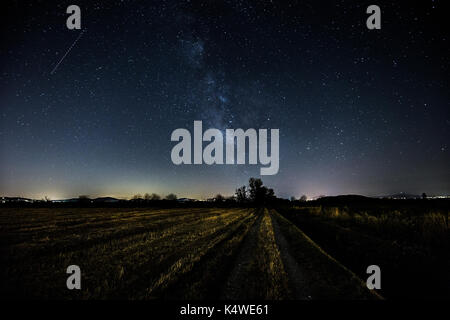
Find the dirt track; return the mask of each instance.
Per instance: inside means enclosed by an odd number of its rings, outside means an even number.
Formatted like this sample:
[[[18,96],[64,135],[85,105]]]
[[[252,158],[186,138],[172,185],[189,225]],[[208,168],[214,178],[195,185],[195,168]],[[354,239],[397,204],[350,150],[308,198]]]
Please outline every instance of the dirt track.
[[[248,272],[251,268],[253,256],[254,255],[248,254],[256,251],[258,236],[258,234],[263,216],[261,214],[257,219],[253,225],[245,238],[239,253],[238,254],[236,260],[237,261],[229,276],[221,297],[223,299],[234,299],[236,300],[249,298],[246,293],[247,290],[242,290],[242,287],[255,287],[250,283],[248,283]]]
[[[239,253],[236,259],[236,263],[230,274],[222,295],[223,299],[245,299],[257,297],[261,297],[262,292],[258,292],[258,287],[259,277],[249,274],[254,270],[253,265],[263,258],[260,255],[265,253],[258,248],[262,246],[258,242],[272,239],[272,244],[279,253],[281,259],[278,263],[274,263],[273,267],[281,270],[273,270],[273,273],[279,275],[287,285],[288,290],[284,290],[283,294],[280,298],[303,300],[311,299],[311,294],[307,287],[303,272],[291,254],[288,242],[282,234],[276,220],[271,217],[270,222],[270,227],[273,232],[273,236],[267,234],[260,234],[265,231],[261,224],[265,215],[273,216],[265,209],[263,214],[260,215],[254,224],[246,237]]]
[[[289,245],[287,241],[281,231],[276,219],[271,215],[272,223],[275,235],[275,238],[280,251],[284,266],[288,276],[289,281],[289,285],[292,293],[292,299],[301,300],[310,300],[313,298],[310,290],[307,286],[304,273],[292,255]]]
[[[260,211],[259,216],[245,238],[237,255],[236,262],[229,275],[221,295],[221,299],[283,299],[296,300],[327,299],[366,299],[381,298],[368,291],[360,279],[321,249],[310,239],[299,230],[294,230],[296,243],[292,245],[283,231],[290,233],[290,240],[292,240],[292,230],[286,229],[286,222],[274,211],[270,212],[266,209]],[[279,226],[283,222],[283,227]]]

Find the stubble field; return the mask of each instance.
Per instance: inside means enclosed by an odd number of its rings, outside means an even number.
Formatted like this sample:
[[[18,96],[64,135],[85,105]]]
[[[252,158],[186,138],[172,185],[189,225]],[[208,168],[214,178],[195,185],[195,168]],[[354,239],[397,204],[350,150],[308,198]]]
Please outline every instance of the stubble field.
[[[376,299],[381,297],[367,289],[361,279],[326,253],[299,229],[275,211],[266,209],[236,208],[134,209],[124,208],[2,208],[0,214],[1,298],[6,299],[22,298],[57,299],[270,299]],[[67,275],[66,268],[70,265],[78,265],[81,270],[81,290],[68,290],[66,286]]]

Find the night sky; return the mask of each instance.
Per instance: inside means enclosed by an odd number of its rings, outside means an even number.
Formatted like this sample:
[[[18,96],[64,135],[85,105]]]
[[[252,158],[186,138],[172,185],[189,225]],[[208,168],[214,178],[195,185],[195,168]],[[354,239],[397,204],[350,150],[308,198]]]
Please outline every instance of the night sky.
[[[137,193],[175,193],[180,197],[208,198],[218,193],[229,195],[252,176],[259,177],[260,165],[173,165],[170,154],[175,142],[169,141],[172,130],[184,127],[193,132],[193,120],[202,120],[204,129],[276,128],[280,129],[280,167],[278,175],[261,177],[281,197],[349,194],[382,195],[400,192],[450,195],[449,108],[449,40],[444,30],[449,21],[440,1],[423,1],[420,7],[407,0],[401,4],[382,1],[181,1],[78,1],[3,1],[0,89],[0,195],[58,199],[81,195],[129,197]],[[81,9],[81,30],[67,30],[66,7],[76,3]],[[366,9],[372,3],[381,7],[381,30],[368,30]],[[76,43],[53,73],[54,68],[78,37]]]

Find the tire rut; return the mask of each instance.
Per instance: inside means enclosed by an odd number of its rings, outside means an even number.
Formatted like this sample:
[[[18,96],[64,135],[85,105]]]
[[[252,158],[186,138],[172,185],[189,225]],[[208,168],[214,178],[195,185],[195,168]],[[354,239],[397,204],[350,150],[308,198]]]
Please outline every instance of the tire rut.
[[[221,295],[220,299],[230,300],[243,299],[247,299],[248,297],[242,295],[242,287],[246,282],[248,266],[252,264],[253,255],[249,253],[255,252],[256,248],[257,248],[258,234],[263,217],[263,214],[258,214],[257,220],[254,223],[246,236],[237,256],[235,265],[232,269]]]
[[[282,233],[278,224],[278,223],[272,214],[270,214],[271,219],[274,232],[275,236],[275,240],[280,252],[284,267],[286,272],[288,276],[289,282],[293,296],[290,298],[297,300],[312,300],[311,291],[308,287],[307,281],[305,277],[305,274],[291,253],[290,247],[288,242]]]

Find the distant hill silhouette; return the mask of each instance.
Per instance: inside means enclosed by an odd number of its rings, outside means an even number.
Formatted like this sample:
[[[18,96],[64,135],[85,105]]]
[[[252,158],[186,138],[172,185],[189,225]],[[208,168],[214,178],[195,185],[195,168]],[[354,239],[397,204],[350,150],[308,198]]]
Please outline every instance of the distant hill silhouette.
[[[401,199],[414,199],[421,198],[421,196],[419,195],[410,194],[406,193],[397,193],[395,194],[383,196],[383,198]]]
[[[351,203],[359,203],[372,202],[378,199],[360,195],[355,195],[351,194],[349,195],[329,196],[318,198],[318,199],[314,201],[319,204],[330,205],[335,205]]]
[[[0,199],[2,203],[9,202],[31,202],[35,201],[35,200],[27,198],[19,197],[1,197]]]
[[[110,197],[99,197],[92,200],[95,202],[103,202],[112,203],[119,202],[120,200],[116,198]]]

